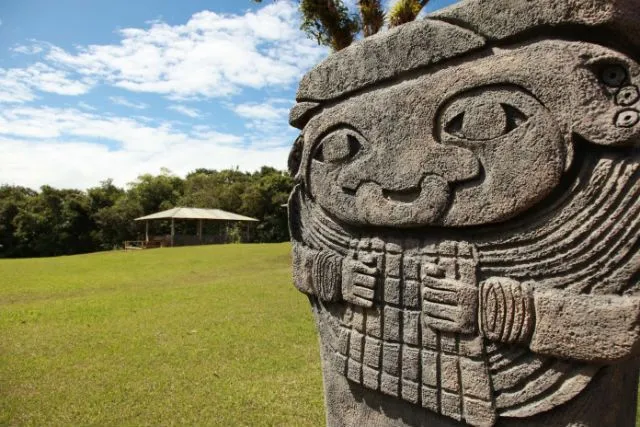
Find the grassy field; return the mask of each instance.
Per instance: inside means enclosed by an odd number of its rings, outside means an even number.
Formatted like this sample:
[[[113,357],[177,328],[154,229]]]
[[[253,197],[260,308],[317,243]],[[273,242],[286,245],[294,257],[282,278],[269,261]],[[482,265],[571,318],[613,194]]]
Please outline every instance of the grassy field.
[[[42,259],[0,260],[0,425],[134,425],[319,426],[324,424],[321,377],[316,337],[307,300],[291,286],[288,244],[269,245],[225,245],[132,252],[110,252],[79,256]]]
[[[177,425],[316,426],[324,424],[319,355],[308,301],[291,286],[288,244],[269,245],[227,245],[130,252],[112,252],[60,258],[16,260],[0,260],[0,425]]]

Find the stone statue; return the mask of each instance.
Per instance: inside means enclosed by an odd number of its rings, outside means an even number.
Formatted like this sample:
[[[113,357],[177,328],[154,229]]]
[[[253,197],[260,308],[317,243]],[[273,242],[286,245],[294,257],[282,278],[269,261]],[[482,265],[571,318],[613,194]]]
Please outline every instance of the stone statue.
[[[326,59],[303,78],[290,119],[301,131],[288,161],[297,183],[289,202],[295,286],[309,296],[320,335],[328,426],[634,426],[640,349],[640,251],[640,5],[637,0],[468,0],[423,19],[364,40]]]

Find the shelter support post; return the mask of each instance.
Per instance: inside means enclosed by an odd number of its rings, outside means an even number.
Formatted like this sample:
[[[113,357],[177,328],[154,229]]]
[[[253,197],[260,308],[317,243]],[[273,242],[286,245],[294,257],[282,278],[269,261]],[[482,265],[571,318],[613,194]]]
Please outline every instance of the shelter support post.
[[[198,224],[198,236],[200,244],[202,244],[203,240],[203,220],[201,219],[199,219]]]
[[[147,219],[145,222],[145,242],[149,243],[149,222]]]
[[[175,246],[174,245],[175,227],[175,219],[173,218],[171,218],[171,247]]]

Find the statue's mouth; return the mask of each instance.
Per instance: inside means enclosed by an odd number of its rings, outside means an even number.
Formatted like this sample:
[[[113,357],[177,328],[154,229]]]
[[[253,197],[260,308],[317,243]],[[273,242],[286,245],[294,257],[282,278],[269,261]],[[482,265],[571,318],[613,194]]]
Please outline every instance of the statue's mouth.
[[[383,197],[391,202],[406,203],[414,203],[418,199],[421,194],[422,190],[420,187],[415,187],[410,189],[401,191],[397,191],[383,190]]]
[[[445,212],[449,203],[450,190],[446,180],[436,175],[428,175],[423,178],[418,186],[399,191],[394,191],[385,189],[377,183],[371,181],[362,183],[355,192],[356,204],[356,213],[358,220],[364,223],[376,226],[403,227],[421,226],[434,224]]]
[[[383,188],[382,193],[384,198],[391,202],[406,203],[414,203],[418,199],[422,192],[421,186],[417,186],[406,190],[395,191],[389,190]],[[343,187],[342,190],[345,194],[355,197],[358,192],[347,187]]]

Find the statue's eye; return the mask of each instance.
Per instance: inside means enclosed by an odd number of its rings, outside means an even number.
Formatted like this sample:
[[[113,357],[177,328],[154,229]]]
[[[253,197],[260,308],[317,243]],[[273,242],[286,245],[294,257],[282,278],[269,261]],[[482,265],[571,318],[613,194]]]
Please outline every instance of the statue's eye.
[[[463,139],[473,141],[489,141],[504,136],[517,128],[528,120],[527,116],[516,108],[507,104],[489,102],[491,103],[469,103],[462,111],[455,115],[445,123],[444,130],[447,134]]]
[[[313,157],[314,160],[325,163],[338,163],[348,161],[355,157],[362,147],[359,136],[353,131],[349,129],[340,129],[330,133],[324,137],[315,149]]]

